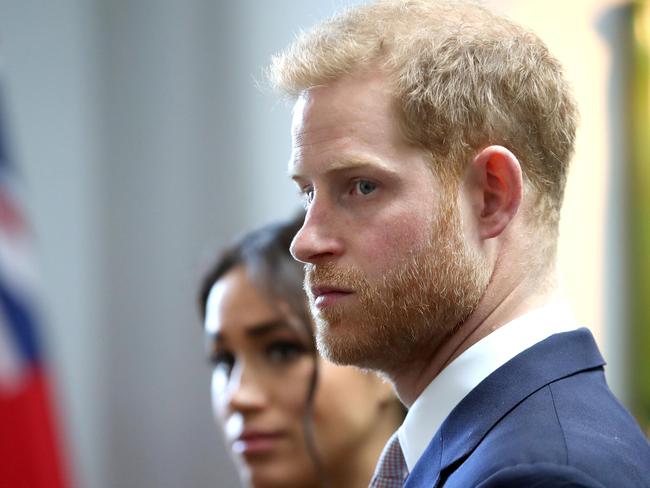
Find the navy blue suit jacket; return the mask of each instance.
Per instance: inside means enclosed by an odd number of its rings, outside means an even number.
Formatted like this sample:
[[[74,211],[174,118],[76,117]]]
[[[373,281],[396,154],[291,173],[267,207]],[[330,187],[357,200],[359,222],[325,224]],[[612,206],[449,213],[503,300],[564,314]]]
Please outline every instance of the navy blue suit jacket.
[[[560,487],[650,487],[650,446],[635,421],[612,394],[605,381],[603,368],[604,362],[590,332],[586,328],[554,335],[521,353],[491,374],[466,396],[447,417],[410,474],[404,486],[408,488],[441,487],[449,488]]]

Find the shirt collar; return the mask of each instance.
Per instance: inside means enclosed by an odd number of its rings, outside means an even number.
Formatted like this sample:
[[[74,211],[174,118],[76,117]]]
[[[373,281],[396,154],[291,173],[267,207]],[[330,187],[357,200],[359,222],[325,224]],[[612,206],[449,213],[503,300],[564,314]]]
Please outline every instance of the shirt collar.
[[[414,466],[445,419],[453,409],[469,392],[494,371],[518,354],[539,342],[555,334],[575,330],[578,326],[569,305],[561,300],[531,311],[513,320],[499,328],[466,350],[439,373],[414,402],[398,432],[398,437],[409,471],[413,470]]]

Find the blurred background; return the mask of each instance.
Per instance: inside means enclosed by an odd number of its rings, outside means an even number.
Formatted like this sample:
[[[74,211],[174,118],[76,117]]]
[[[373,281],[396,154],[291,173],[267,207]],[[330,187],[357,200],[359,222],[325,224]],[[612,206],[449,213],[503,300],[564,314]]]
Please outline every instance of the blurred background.
[[[104,488],[141,487],[235,487],[236,478],[210,414],[209,377],[195,297],[200,272],[220,247],[238,233],[290,213],[299,206],[297,193],[285,174],[289,151],[290,106],[264,88],[262,71],[272,54],[287,45],[296,33],[351,2],[332,0],[182,0],[0,0],[0,80],[4,134],[10,157],[21,173],[23,209],[33,229],[35,263],[40,275],[40,328],[65,455],[74,486]],[[486,3],[537,31],[563,63],[581,108],[582,121],[568,187],[561,231],[560,264],[564,287],[582,323],[593,330],[609,364],[607,372],[613,391],[632,407],[639,375],[632,351],[635,318],[629,304],[633,280],[629,264],[631,216],[628,183],[634,172],[630,135],[632,40],[631,5],[622,0],[493,0]]]

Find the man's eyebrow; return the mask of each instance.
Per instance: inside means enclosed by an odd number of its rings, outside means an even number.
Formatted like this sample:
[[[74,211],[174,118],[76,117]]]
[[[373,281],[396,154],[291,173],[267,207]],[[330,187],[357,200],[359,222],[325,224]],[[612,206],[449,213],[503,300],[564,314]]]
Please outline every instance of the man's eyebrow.
[[[336,160],[332,161],[328,167],[328,171],[337,171],[370,167],[375,167],[384,168],[387,166],[381,161],[377,160],[373,158],[345,158],[347,159]]]
[[[386,163],[378,159],[372,158],[346,158],[342,159],[336,159],[327,163],[325,174],[342,172],[359,169],[373,168],[392,173],[397,173],[394,169],[390,168]],[[292,172],[290,169],[289,176],[294,180],[303,179],[303,176],[298,172]]]

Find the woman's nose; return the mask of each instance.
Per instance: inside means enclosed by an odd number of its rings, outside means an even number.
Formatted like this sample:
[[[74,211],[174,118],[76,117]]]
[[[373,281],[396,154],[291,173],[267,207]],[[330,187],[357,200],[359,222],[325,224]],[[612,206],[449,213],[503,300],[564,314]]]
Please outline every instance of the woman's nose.
[[[264,408],[268,400],[267,389],[263,383],[262,375],[251,366],[242,365],[240,368],[235,368],[231,380],[229,400],[228,402],[231,410],[244,412]]]

